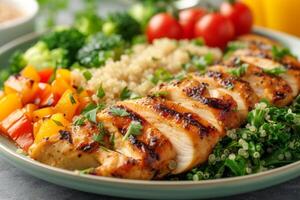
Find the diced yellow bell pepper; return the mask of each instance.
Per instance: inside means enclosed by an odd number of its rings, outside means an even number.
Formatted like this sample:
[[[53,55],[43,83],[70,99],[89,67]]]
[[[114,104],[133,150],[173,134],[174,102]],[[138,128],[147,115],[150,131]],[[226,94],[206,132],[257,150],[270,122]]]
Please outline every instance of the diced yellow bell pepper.
[[[54,114],[54,109],[51,107],[45,107],[47,108],[42,108],[34,111],[33,114],[33,121],[35,121],[35,122],[42,119],[46,117],[48,117]]]
[[[11,76],[4,84],[4,90],[5,94],[17,93],[20,94],[23,104],[27,104],[28,103],[33,102],[34,98],[35,97],[38,90],[38,82],[36,82],[27,78],[20,76]]]
[[[91,99],[87,91],[85,90],[84,90],[80,92],[78,96],[79,96],[79,100],[80,104],[77,110],[77,114],[80,114],[83,109],[91,102]]]
[[[29,65],[27,66],[22,70],[21,74],[22,76],[35,81],[38,82],[40,81],[40,77],[37,71],[33,66]]]
[[[60,130],[65,130],[69,124],[70,122],[60,113],[56,113],[58,114],[51,115],[53,116],[49,119],[44,120],[39,126],[37,123],[36,127],[38,130],[35,136],[35,138],[34,143],[38,143],[42,141],[44,138],[48,138],[55,135],[59,133]]]
[[[21,108],[22,106],[22,104],[20,96],[16,93],[12,93],[5,96],[0,100],[0,121],[1,121],[14,111]]]
[[[34,138],[36,138],[36,136],[43,122],[43,120],[40,120],[36,122],[33,124],[33,130]]]
[[[54,80],[51,85],[52,85],[52,91],[56,94],[61,95],[59,96],[63,95],[66,90],[70,90],[75,91],[75,89],[63,79],[61,78],[57,78],[59,79]]]
[[[56,74],[56,79],[61,79],[65,80],[68,84],[71,84],[71,72],[69,70],[65,69],[57,69]]]
[[[76,111],[79,106],[79,102],[77,94],[76,94],[71,90],[67,90],[60,99],[55,106],[54,111],[57,113],[62,113],[65,115],[66,119],[71,120],[76,112]]]
[[[34,111],[38,108],[38,106],[34,104],[28,104],[26,105],[25,105],[23,109],[25,114],[29,117],[30,121],[31,120],[33,119],[33,115]]]

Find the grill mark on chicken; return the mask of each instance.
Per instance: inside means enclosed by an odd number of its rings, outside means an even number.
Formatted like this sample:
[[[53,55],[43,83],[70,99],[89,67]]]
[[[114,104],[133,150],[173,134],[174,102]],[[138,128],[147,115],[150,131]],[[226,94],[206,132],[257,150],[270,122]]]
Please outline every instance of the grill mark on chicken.
[[[185,127],[192,126],[196,127],[199,131],[198,132],[201,137],[208,136],[212,128],[210,127],[206,127],[199,122],[199,121],[195,119],[192,113],[180,113],[160,103],[155,103],[154,107],[153,105],[154,110],[155,110],[165,117],[169,116],[173,117],[177,120],[183,120],[185,124]]]
[[[60,140],[66,140],[71,144],[73,144],[72,137],[70,132],[66,130],[59,130],[60,138]]]
[[[139,140],[137,140],[137,138],[131,135],[132,136],[128,136],[130,137],[128,138],[130,142],[138,148],[143,150],[143,151],[148,153],[150,156],[152,158],[147,161],[150,163],[154,161],[152,160],[158,160],[156,161],[160,160],[160,158],[158,154],[151,148],[148,147],[150,146],[148,146],[143,142]]]
[[[91,153],[97,150],[99,147],[100,146],[98,142],[94,141],[96,142],[87,143],[83,143],[78,146],[80,147],[77,147],[77,151],[78,150],[82,151],[86,153]]]
[[[225,112],[227,112],[231,110],[232,106],[232,104],[221,99],[216,98],[212,98],[204,97],[203,94],[205,89],[206,91],[206,85],[202,83],[200,85],[196,87],[192,87],[186,88],[183,90],[186,94],[187,96],[199,101],[202,103],[214,108],[222,110]]]

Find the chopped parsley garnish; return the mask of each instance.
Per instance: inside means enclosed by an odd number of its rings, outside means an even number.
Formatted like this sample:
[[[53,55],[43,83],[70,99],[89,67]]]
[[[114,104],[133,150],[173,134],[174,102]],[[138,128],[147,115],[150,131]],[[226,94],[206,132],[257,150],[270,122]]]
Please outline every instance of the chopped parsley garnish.
[[[157,91],[159,92],[155,92],[150,96],[157,97],[165,97],[169,94],[168,93],[167,91]]]
[[[128,139],[129,136],[136,136],[141,134],[141,131],[143,127],[140,122],[136,121],[132,121],[129,126],[126,133],[123,137],[123,141],[124,140]]]
[[[98,122],[98,127],[99,133],[94,135],[93,138],[93,140],[99,143],[99,144],[103,144],[103,139],[107,132],[106,131],[102,122],[100,122],[99,124]]]
[[[230,55],[232,55],[232,53],[239,49],[243,49],[246,48],[246,44],[243,42],[236,41],[234,42],[229,42],[227,47],[225,51],[224,58],[225,59],[229,58]]]
[[[77,93],[79,94],[85,89],[81,86],[79,86],[77,89]]]
[[[233,75],[234,76],[239,77],[246,73],[248,66],[248,64],[242,64],[241,66],[233,69],[229,70],[229,73]]]
[[[279,75],[286,72],[286,69],[284,67],[280,66],[281,67],[278,67],[270,69],[263,69],[264,72],[271,75]]]
[[[92,75],[90,71],[85,71],[84,70],[83,75],[86,80],[87,81],[91,79],[92,77]]]
[[[174,77],[173,76],[170,72],[163,68],[160,68],[156,70],[155,71],[149,78],[150,81],[155,85],[159,83],[160,82],[167,82],[173,80]]]
[[[70,93],[69,98],[72,104],[76,104],[76,101],[72,93],[71,95]]]
[[[124,88],[123,89],[120,94],[120,98],[121,100],[132,99],[137,99],[141,97],[137,94],[133,92],[126,87]]]
[[[183,69],[186,71],[188,71],[191,67],[195,67],[198,71],[202,72],[206,70],[206,67],[212,64],[213,64],[214,60],[213,54],[209,53],[203,56],[190,55],[191,57],[191,58],[190,62],[183,65]]]
[[[190,42],[195,45],[198,46],[203,46],[205,43],[203,39],[204,38],[197,38],[190,41]]]
[[[89,174],[93,174],[95,172],[95,168],[87,168],[89,169],[79,170],[79,174],[84,175]]]
[[[60,121],[52,119],[53,122],[58,126],[62,126],[63,128],[63,125]]]
[[[115,135],[113,134],[111,134],[109,140],[110,143],[112,147],[113,149],[115,145]]]
[[[73,124],[76,126],[83,126],[85,123],[85,117],[78,117],[74,122]]]
[[[98,98],[103,99],[101,98],[105,97],[105,92],[101,84],[100,87],[98,89],[96,94]]]
[[[110,113],[114,116],[125,117],[130,115],[126,110],[118,107],[111,107],[109,111],[109,113]]]
[[[96,104],[89,104],[83,111],[82,113],[85,118],[91,122],[96,123],[96,118],[98,111],[102,110],[106,107],[105,106],[104,104],[94,105]]]
[[[272,49],[272,55],[275,60],[280,60],[284,57],[288,55],[291,56],[293,56],[288,48],[282,48],[277,46],[273,46]]]

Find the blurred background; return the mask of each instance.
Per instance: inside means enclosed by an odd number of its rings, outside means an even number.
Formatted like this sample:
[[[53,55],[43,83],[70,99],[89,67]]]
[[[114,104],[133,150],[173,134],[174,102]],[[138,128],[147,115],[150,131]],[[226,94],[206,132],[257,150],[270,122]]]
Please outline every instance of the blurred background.
[[[97,13],[103,16],[110,12],[117,10],[123,10],[129,7],[133,3],[139,1],[129,0],[37,0],[40,4],[41,8],[37,23],[38,31],[55,25],[56,24],[71,24],[78,13],[84,10],[91,12],[97,11]],[[289,33],[300,37],[300,27],[297,21],[300,17],[299,6],[300,8],[300,0],[242,0],[248,4],[253,11],[256,25],[270,28]],[[216,5],[222,0],[181,0],[177,1],[175,0],[174,3],[178,6],[184,8],[193,6],[197,4],[204,5],[212,4]]]
[[[66,25],[77,24],[77,28],[82,29],[79,31],[100,31],[96,28],[101,26],[101,20],[109,13],[117,11],[128,10],[142,20],[146,19],[149,20],[150,16],[160,11],[161,8],[165,9],[165,7],[179,9],[189,8],[198,5],[208,8],[210,10],[218,10],[218,5],[223,0],[0,0],[0,46],[18,37],[25,35],[34,30],[39,32],[47,30],[59,25]],[[300,37],[300,27],[297,21],[300,17],[300,13],[298,10],[300,6],[300,0],[240,0],[247,4],[251,9],[254,16],[255,25],[270,28],[291,34]],[[1,17],[14,17],[15,11],[9,11],[5,5],[11,4],[18,7],[22,10],[28,13],[27,22],[25,19],[15,20],[16,23],[5,23],[1,22]],[[159,3],[165,4],[159,8]],[[143,4],[144,8],[138,6]],[[36,9],[33,8],[35,3]]]

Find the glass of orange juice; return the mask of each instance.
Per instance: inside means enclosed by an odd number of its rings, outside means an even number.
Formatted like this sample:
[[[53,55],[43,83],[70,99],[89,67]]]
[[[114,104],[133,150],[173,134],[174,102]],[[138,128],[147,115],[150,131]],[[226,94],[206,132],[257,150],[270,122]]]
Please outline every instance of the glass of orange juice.
[[[265,10],[266,22],[268,27],[299,36],[300,36],[300,22],[297,20],[300,20],[300,0],[263,0],[265,4]]]
[[[259,26],[265,26],[266,24],[265,13],[264,0],[243,0],[250,8],[253,12],[254,16],[254,23]]]

